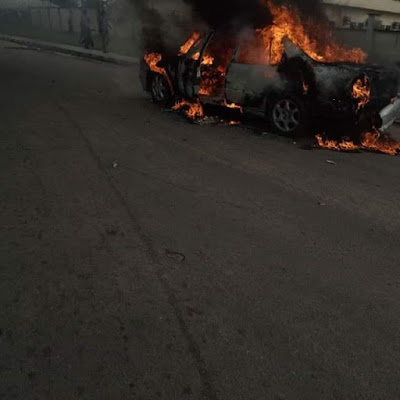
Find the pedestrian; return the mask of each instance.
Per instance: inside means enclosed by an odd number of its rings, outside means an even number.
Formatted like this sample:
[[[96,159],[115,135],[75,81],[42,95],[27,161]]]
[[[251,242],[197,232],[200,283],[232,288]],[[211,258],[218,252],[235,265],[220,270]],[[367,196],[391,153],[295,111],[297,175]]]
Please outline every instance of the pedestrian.
[[[93,48],[94,46],[93,37],[92,39],[91,29],[90,18],[88,14],[88,11],[85,7],[82,11],[81,15],[80,28],[81,28],[80,43],[83,44],[86,49]]]
[[[105,54],[107,52],[110,39],[110,31],[111,27],[108,21],[106,11],[104,5],[101,5],[98,14],[98,19],[99,33],[101,38],[102,44],[102,49]]]

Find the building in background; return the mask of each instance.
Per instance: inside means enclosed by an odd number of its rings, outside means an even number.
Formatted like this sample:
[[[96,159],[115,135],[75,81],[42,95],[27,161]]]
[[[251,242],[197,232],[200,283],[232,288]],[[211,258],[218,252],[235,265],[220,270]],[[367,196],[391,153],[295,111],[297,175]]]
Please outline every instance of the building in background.
[[[0,0],[0,9],[20,9],[32,7],[43,7],[47,6],[48,7],[53,5],[47,0]]]
[[[339,28],[360,29],[366,29],[369,14],[376,13],[376,29],[394,31],[400,31],[400,0],[324,0],[326,11],[329,19],[335,27]]]

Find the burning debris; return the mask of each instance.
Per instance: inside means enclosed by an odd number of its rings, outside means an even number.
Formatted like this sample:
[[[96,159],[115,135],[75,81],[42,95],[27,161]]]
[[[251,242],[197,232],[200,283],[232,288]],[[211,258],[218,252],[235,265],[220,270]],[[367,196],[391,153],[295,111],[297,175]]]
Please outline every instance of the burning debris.
[[[195,119],[199,119],[203,117],[204,117],[204,112],[203,107],[200,102],[191,103],[185,100],[181,100],[183,101],[176,102],[176,104],[171,109],[176,110],[185,109],[185,113],[187,117],[194,120]]]
[[[317,145],[318,147],[338,151],[353,151],[364,150],[383,153],[393,156],[400,154],[400,143],[391,138],[389,135],[382,133],[376,129],[372,132],[361,133],[360,143],[355,143],[349,138],[345,137],[339,141],[326,139],[321,135],[316,135]]]
[[[317,6],[312,14],[304,2],[292,0],[222,0],[216,6],[212,0],[186,0],[192,5],[194,14],[214,30],[207,34],[194,30],[186,42],[180,46],[174,55],[157,53],[153,51],[145,53],[141,74],[144,87],[152,92],[153,100],[164,103],[175,98],[185,99],[174,104],[173,110],[184,110],[187,117],[201,121],[207,119],[202,104],[216,104],[241,111],[251,109],[265,114],[273,129],[281,133],[295,135],[306,130],[312,132],[311,121],[323,121],[322,125],[333,126],[329,121],[344,120],[350,136],[332,140],[331,133],[319,126],[314,131],[326,133],[316,136],[317,146],[330,149],[352,151],[365,149],[393,155],[399,153],[399,144],[378,130],[382,123],[379,113],[385,107],[390,124],[391,115],[400,109],[400,99],[396,96],[398,76],[388,69],[364,65],[367,55],[360,49],[346,49],[336,43],[325,23],[316,23],[310,14],[322,16]],[[238,122],[232,120],[230,124],[234,125]],[[314,0],[313,4],[318,5],[318,0]]]

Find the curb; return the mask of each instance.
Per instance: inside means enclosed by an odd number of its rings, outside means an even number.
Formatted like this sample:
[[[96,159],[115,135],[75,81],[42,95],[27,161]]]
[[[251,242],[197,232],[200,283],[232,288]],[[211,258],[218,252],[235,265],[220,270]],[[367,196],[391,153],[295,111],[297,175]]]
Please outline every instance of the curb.
[[[90,59],[122,65],[132,65],[139,64],[139,58],[120,55],[112,53],[102,53],[101,51],[93,50],[88,50],[73,46],[60,44],[37,40],[32,40],[27,38],[5,35],[0,33],[0,40],[8,41],[14,43],[21,44],[36,49],[41,50],[41,49],[60,53],[69,54],[82,58]]]

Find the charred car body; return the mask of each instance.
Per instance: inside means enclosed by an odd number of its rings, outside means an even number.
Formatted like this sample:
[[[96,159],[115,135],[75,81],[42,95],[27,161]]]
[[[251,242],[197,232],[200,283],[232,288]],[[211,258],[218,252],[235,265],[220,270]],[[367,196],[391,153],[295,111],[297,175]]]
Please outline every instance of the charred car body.
[[[255,37],[235,40],[213,32],[195,39],[185,54],[174,56],[163,55],[157,64],[156,72],[143,60],[141,67],[141,81],[145,90],[151,92],[154,101],[167,104],[178,98],[190,99],[204,103],[219,104],[235,104],[247,112],[257,113],[265,118],[274,130],[287,134],[296,134],[312,127],[316,130],[342,125],[362,130],[369,125],[386,128],[393,123],[400,110],[400,100],[398,96],[399,80],[397,71],[393,69],[363,64],[339,63],[323,63],[315,61],[289,41],[285,41],[285,50],[279,63],[273,63],[265,59],[261,62],[248,54],[248,41],[253,41],[251,48],[256,49],[261,46]]]

